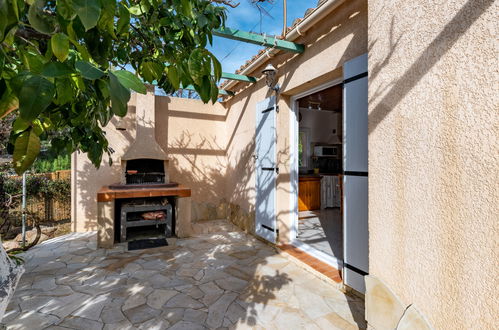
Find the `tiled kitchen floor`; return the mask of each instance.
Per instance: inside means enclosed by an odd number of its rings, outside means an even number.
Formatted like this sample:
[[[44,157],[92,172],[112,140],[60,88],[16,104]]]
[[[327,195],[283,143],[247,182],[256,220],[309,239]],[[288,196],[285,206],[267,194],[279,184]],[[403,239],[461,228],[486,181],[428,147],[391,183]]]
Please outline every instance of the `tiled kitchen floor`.
[[[309,245],[314,248],[329,255],[334,257],[339,260],[343,260],[343,250],[342,223],[341,212],[339,208],[327,208],[327,209],[312,211],[305,211],[299,212],[298,229],[298,240]]]
[[[220,222],[214,222],[215,230],[208,221],[203,228],[195,228],[196,237],[177,240],[174,246],[127,252],[123,244],[111,249],[96,249],[96,233],[75,233],[43,242],[25,255],[26,268],[3,320],[9,329],[211,329],[219,328],[236,329],[346,329],[365,328],[363,299],[346,295],[331,284],[317,277],[271,247],[248,235]],[[233,231],[215,233],[224,227]]]

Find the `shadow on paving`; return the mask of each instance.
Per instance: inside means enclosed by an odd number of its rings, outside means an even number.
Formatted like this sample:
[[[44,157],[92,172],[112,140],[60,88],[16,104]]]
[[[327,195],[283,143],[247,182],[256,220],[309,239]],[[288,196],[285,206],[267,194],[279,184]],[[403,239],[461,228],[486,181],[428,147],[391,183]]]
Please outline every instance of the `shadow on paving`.
[[[220,221],[208,221],[198,226],[215,226],[228,231],[221,233],[200,234],[196,237],[176,240],[176,246],[126,252],[123,244],[109,250],[95,249],[95,233],[74,233],[42,243],[26,255],[26,273],[22,278],[3,320],[9,329],[136,329],[289,328],[330,328],[353,329],[359,326],[354,322],[364,312],[362,299],[346,296],[328,283],[324,282],[278,253],[274,249],[252,237],[235,229],[233,225]],[[213,232],[205,228],[201,232]],[[353,303],[356,310],[351,311]]]

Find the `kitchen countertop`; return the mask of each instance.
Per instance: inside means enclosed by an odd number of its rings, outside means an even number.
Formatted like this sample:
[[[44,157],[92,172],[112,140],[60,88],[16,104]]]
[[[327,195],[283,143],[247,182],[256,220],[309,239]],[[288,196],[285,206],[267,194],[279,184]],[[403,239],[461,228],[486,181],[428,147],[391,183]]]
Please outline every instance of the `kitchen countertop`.
[[[302,178],[309,178],[318,177],[329,176],[333,176],[342,175],[342,173],[321,173],[317,174],[299,174],[299,177]]]

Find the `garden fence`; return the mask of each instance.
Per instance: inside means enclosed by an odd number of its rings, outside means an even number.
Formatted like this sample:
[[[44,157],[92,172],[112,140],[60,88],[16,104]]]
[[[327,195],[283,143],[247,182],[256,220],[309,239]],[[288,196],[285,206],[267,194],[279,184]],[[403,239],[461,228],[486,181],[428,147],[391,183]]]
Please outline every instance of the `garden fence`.
[[[28,192],[26,209],[28,214],[28,221],[32,218],[36,218],[40,223],[49,222],[55,222],[71,219],[71,209],[70,186],[71,170],[62,170],[50,173],[30,174],[26,176],[31,177],[44,178],[50,181],[67,181],[68,184],[63,187],[64,191],[54,196],[50,196],[46,194],[39,194],[34,196]],[[9,213],[22,215],[22,209],[20,201],[22,197],[18,196],[19,201],[16,205]],[[7,179],[17,181],[22,181],[22,176],[11,176]]]

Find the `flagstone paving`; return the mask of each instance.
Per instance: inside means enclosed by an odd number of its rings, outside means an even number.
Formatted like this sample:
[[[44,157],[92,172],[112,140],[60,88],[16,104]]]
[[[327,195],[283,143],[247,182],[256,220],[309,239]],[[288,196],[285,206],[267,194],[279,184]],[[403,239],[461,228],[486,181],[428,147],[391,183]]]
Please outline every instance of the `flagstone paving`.
[[[318,278],[269,246],[240,231],[216,233],[206,228],[196,228],[197,237],[176,240],[175,246],[128,252],[123,244],[111,249],[96,249],[96,233],[74,233],[46,241],[31,250],[24,256],[26,270],[2,321],[10,329],[229,329],[349,329],[364,328],[364,305],[362,299],[345,295],[332,285]],[[218,228],[228,228],[234,230],[233,226],[217,223]]]

